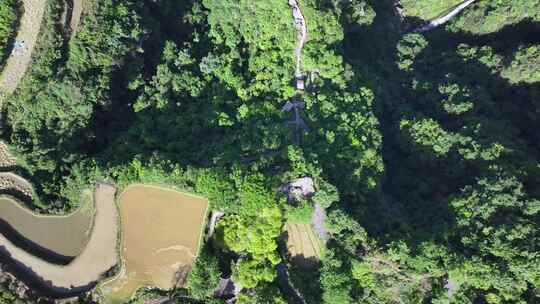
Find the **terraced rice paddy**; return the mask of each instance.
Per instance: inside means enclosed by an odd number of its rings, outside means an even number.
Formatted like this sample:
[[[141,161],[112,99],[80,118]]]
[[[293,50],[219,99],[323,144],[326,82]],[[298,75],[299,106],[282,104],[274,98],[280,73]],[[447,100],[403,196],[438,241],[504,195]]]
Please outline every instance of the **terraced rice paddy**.
[[[206,199],[163,188],[146,185],[134,185],[127,188],[125,192],[119,197],[119,202],[123,237],[121,250],[123,263],[122,271],[115,279],[104,284],[101,288],[106,298],[108,303],[124,303],[138,288],[146,286],[157,287],[163,289],[171,289],[182,284],[183,279],[190,269],[197,255],[201,240],[208,204]]]
[[[42,290],[54,294],[74,294],[86,291],[95,286],[105,273],[117,264],[117,253],[116,248],[118,232],[118,214],[114,200],[116,188],[107,184],[98,184],[94,194],[95,208],[94,225],[88,241],[81,254],[76,257],[73,261],[66,265],[57,265],[43,260],[15,245],[11,240],[0,234],[0,254],[23,273],[27,277],[31,277]]]
[[[80,254],[88,241],[90,234],[92,222],[92,215],[90,210],[79,209],[75,212],[66,216],[47,216],[34,214],[14,200],[8,197],[0,197],[0,232],[5,232],[5,234],[15,234],[19,239],[16,245],[32,248],[38,246],[59,255],[72,258]]]
[[[322,244],[309,224],[286,223],[285,228],[287,238],[287,248],[293,262],[296,262],[303,266],[310,266],[315,261],[320,259],[322,252]]]

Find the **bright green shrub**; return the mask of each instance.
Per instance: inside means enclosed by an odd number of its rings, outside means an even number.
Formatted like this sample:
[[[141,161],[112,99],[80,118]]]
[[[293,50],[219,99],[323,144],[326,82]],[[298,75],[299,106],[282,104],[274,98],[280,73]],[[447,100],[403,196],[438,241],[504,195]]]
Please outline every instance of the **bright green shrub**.
[[[17,17],[17,0],[0,0],[0,66],[7,57],[8,42],[15,32],[15,28]]]
[[[467,9],[455,19],[450,26],[452,30],[459,31],[465,31],[477,34],[483,34],[496,32],[506,26],[512,25],[525,20],[529,20],[534,22],[540,20],[540,3],[536,0],[496,0],[492,1],[478,1],[473,5]]]
[[[406,16],[411,16],[418,17],[425,20],[429,20],[439,16],[452,8],[462,2],[461,0],[426,0],[422,1],[414,0],[402,0],[401,3],[404,8]]]
[[[311,220],[312,215],[314,211],[314,208],[311,202],[305,201],[301,201],[298,206],[286,206],[286,216],[289,221],[295,223],[305,224],[309,224]]]
[[[521,48],[516,52],[512,61],[511,64],[505,67],[502,72],[502,77],[509,79],[513,83],[524,82],[529,83],[540,82],[540,45],[533,45],[533,46]]]

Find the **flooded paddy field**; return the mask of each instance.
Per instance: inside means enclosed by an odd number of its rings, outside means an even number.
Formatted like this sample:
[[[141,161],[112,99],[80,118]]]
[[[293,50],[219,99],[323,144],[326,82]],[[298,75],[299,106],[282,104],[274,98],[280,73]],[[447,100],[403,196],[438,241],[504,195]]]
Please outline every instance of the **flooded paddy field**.
[[[69,215],[65,216],[52,216],[35,214],[22,206],[16,201],[8,197],[4,197],[0,196],[0,232],[18,246],[35,255],[53,263],[64,264],[68,262],[81,253],[88,241],[92,225],[92,211],[81,208]]]
[[[122,232],[122,239],[121,253],[123,262],[122,269],[119,275],[111,281],[104,284],[101,288],[106,298],[108,303],[122,303],[131,297],[137,289],[145,286],[166,289],[171,289],[182,285],[185,278],[189,272],[198,252],[204,227],[208,203],[206,199],[172,190],[148,185],[131,185],[119,196],[119,203]]]
[[[320,259],[322,252],[322,248],[323,248],[321,240],[315,234],[310,224],[288,223],[284,227],[286,234],[286,245],[292,261],[297,263],[301,266],[309,266]]]
[[[118,263],[116,246],[118,242],[118,214],[115,199],[116,188],[112,185],[100,183],[96,185],[94,193],[95,213],[93,220],[93,227],[87,243],[82,252],[66,265],[58,265],[42,259],[22,249],[2,234],[0,234],[0,256],[5,263],[9,264],[15,276],[33,286],[37,286],[39,293],[53,297],[65,297],[81,293],[90,290],[102,279],[105,274]]]

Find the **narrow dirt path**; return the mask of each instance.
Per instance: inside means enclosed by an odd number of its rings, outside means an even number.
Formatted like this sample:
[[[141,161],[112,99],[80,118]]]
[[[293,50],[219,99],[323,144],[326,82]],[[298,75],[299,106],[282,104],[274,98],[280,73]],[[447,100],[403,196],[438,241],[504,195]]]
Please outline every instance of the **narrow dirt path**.
[[[19,42],[24,43],[24,49],[20,50],[14,49],[8,59],[5,67],[0,76],[0,93],[5,94],[10,94],[14,92],[25,73],[31,61],[32,55],[38,36],[47,1],[43,0],[22,0],[24,11],[16,39]]]
[[[307,29],[306,20],[300,8],[298,0],[289,0],[289,4],[291,7],[295,27],[298,33],[297,44],[294,53],[296,63],[295,74],[296,88],[298,92],[299,97],[304,89],[304,79],[301,65],[302,65],[301,57],[303,48],[307,38]],[[294,303],[299,304],[306,304],[306,303],[301,293],[292,285],[288,272],[288,267],[286,263],[282,262],[276,266],[278,283],[282,291],[288,295]],[[295,120],[287,122],[287,123],[295,126],[295,133],[296,145],[300,144],[300,136],[302,129],[306,128],[305,124],[302,118],[301,118],[299,109],[303,109],[305,104],[295,98],[291,101],[287,101],[282,110],[288,112],[294,109]]]
[[[84,0],[73,0],[73,5],[71,17],[70,26],[71,36],[73,37],[76,33],[78,29],[83,11],[84,9]]]
[[[298,0],[289,0],[289,5],[291,6],[293,15],[294,21],[295,26],[298,32],[297,46],[294,51],[295,55],[296,63],[296,72],[295,70],[296,77],[302,77],[301,64],[301,53],[307,38],[307,27],[305,18],[303,15],[299,5]]]
[[[435,28],[448,22],[466,8],[475,2],[477,1],[475,0],[467,0],[460,4],[447,14],[441,17],[435,19],[429,22],[428,24],[417,29],[414,31],[420,33],[429,31]]]
[[[307,29],[306,20],[301,10],[298,0],[289,0],[289,5],[291,6],[294,25],[298,33],[297,38],[297,45],[294,50],[295,62],[295,74],[296,88],[298,93],[297,95],[298,99],[305,88],[303,71],[302,70],[302,50],[307,39]],[[301,134],[303,130],[307,129],[307,126],[301,116],[300,110],[305,108],[305,104],[296,98],[293,98],[293,100],[288,102],[283,106],[282,111],[288,112],[294,109],[294,118],[292,121],[288,121],[287,123],[295,128],[295,141],[296,145],[300,145]]]

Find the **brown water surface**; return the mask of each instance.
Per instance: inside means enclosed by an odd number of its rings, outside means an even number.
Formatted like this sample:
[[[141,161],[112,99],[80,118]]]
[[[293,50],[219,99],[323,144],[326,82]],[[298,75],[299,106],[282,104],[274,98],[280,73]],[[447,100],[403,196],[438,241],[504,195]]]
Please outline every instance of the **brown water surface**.
[[[112,281],[103,285],[102,289],[109,303],[122,303],[133,295],[138,288],[145,286],[157,287],[163,289],[171,289],[182,283],[196,257],[198,251],[208,203],[206,199],[199,197],[163,188],[146,185],[132,185],[119,198],[122,232],[122,248],[123,268],[120,274]]]
[[[91,229],[92,221],[92,213],[81,209],[67,216],[54,216],[38,215],[31,212],[12,199],[5,197],[0,197],[0,233],[7,228],[15,230],[21,237],[34,243],[57,254],[69,257],[75,257],[81,253],[88,241]]]
[[[57,265],[46,261],[24,250],[0,233],[0,255],[10,264],[15,265],[20,272],[15,274],[32,280],[35,285],[40,288],[40,292],[56,297],[76,295],[91,290],[103,276],[107,272],[117,264],[118,224],[118,213],[115,201],[116,188],[110,184],[98,183],[94,192],[95,212],[92,231],[84,250],[67,265]]]

